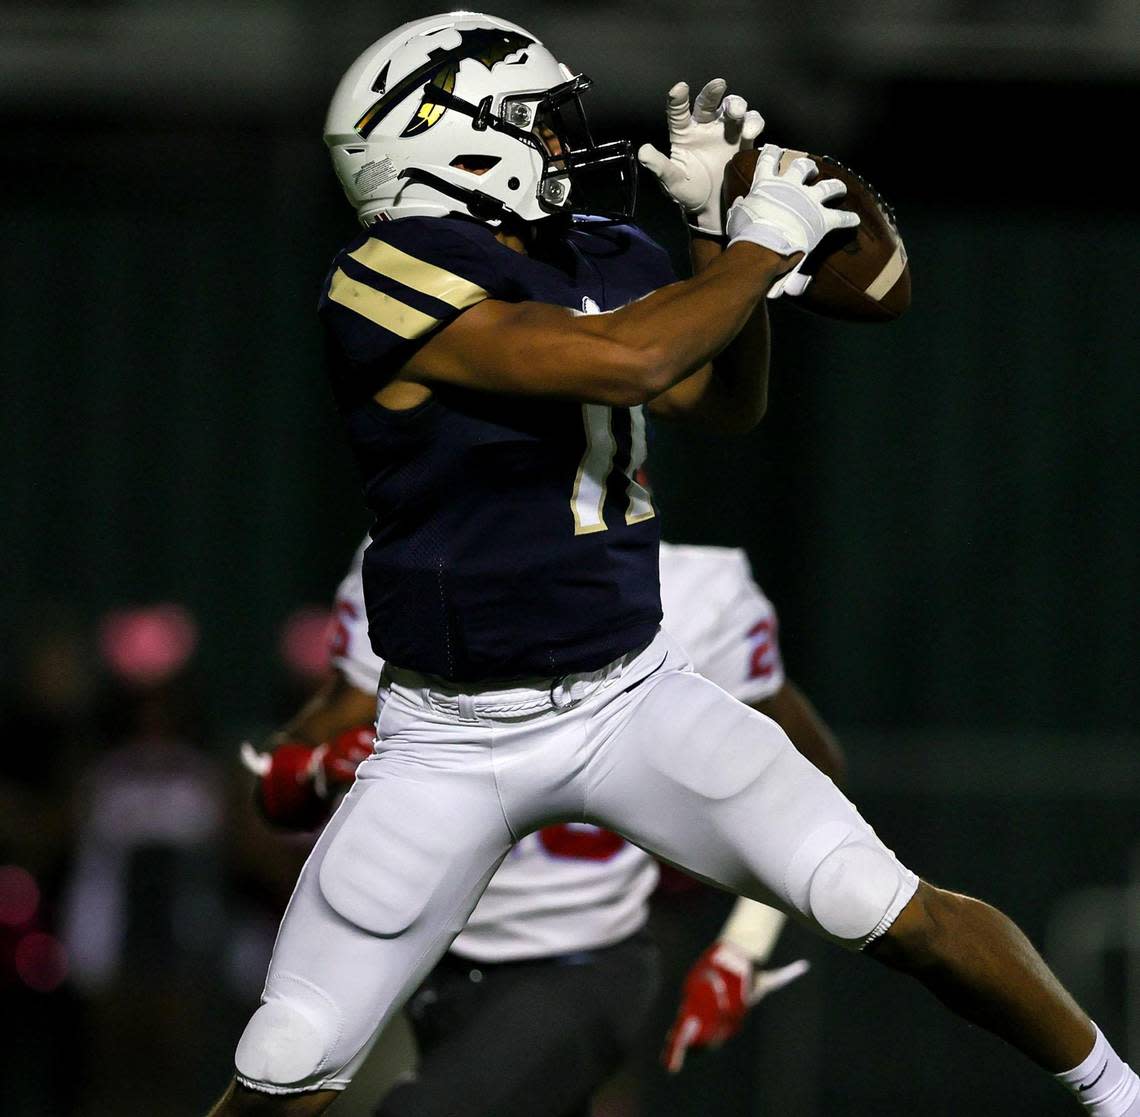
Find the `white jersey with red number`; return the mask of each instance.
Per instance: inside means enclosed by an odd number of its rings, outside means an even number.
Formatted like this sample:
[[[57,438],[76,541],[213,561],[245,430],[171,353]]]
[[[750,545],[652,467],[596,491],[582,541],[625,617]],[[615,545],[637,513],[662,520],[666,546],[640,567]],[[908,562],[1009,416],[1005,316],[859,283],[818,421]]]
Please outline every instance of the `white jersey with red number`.
[[[647,918],[647,901],[657,882],[657,864],[650,856],[611,833],[586,823],[549,826],[520,840],[497,871],[465,927],[451,946],[453,952],[477,961],[492,962],[568,954],[614,943],[639,930]],[[716,547],[661,544],[660,567],[664,625],[689,654],[697,671],[745,703],[753,704],[775,693],[784,683],[773,607],[753,580],[748,560],[743,550]],[[357,689],[376,691],[383,663],[370,648],[361,574],[362,545],[337,593],[332,662]]]
[[[753,579],[749,561],[743,549],[662,543],[660,547],[660,585],[665,628],[688,651],[697,672],[749,705],[774,695],[784,684],[784,673],[777,636],[777,618],[773,607]]]

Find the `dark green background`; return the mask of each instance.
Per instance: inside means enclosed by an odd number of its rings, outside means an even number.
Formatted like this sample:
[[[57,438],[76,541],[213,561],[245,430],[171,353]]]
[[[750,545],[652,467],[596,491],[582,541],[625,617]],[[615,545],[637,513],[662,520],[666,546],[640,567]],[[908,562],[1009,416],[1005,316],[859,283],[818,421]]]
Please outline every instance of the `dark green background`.
[[[899,323],[871,328],[835,323],[776,305],[770,416],[752,436],[725,442],[662,429],[651,459],[669,537],[748,546],[763,583],[785,614],[784,641],[795,670],[839,725],[1124,731],[1135,728],[1140,447],[1140,321],[1135,300],[1140,221],[1134,212],[1090,206],[1087,194],[1018,209],[1005,184],[991,207],[923,195],[924,177],[939,165],[888,169],[914,272],[914,307]],[[89,121],[61,146],[39,126],[10,124],[2,257],[0,344],[5,370],[3,507],[9,572],[0,588],[4,616],[20,615],[46,596],[66,599],[90,614],[114,604],[171,597],[186,601],[202,619],[213,706],[222,723],[251,715],[273,665],[263,653],[265,636],[299,600],[325,601],[366,521],[322,376],[314,302],[328,259],[355,227],[315,142],[282,128],[251,147],[247,134],[195,120],[177,134],[149,122]],[[680,256],[681,223],[643,183],[643,219]]]
[[[745,546],[781,613],[786,664],[849,747],[854,794],[902,857],[935,880],[1000,902],[1042,943],[1074,891],[1123,886],[1140,830],[1137,728],[1140,333],[1135,261],[1140,255],[1140,218],[1116,176],[1055,143],[1059,107],[1097,130],[1081,151],[1106,149],[1131,91],[908,84],[888,89],[857,150],[834,152],[871,176],[896,204],[914,271],[914,309],[891,327],[851,327],[775,306],[771,414],[755,434],[727,442],[661,429],[651,464],[669,537]],[[279,623],[301,602],[326,602],[367,522],[322,376],[315,302],[324,267],[355,226],[326,165],[316,104],[298,116],[191,115],[173,122],[142,113],[80,113],[63,129],[29,109],[5,120],[0,267],[4,543],[0,614],[17,631],[51,602],[89,621],[111,605],[169,599],[186,602],[202,624],[200,662],[219,751],[230,751],[243,728],[271,721],[281,672],[270,647]],[[660,1112],[979,1115],[1068,1113],[1063,1097],[1008,1050],[944,1018],[922,993],[798,937],[782,949],[812,953],[818,972],[661,1103]],[[1083,969],[1063,934],[1052,956],[1107,1027],[1125,1028],[1124,953],[1111,948],[1103,972]],[[681,223],[646,184],[645,222],[680,255]],[[661,141],[658,120],[647,116],[631,132]]]

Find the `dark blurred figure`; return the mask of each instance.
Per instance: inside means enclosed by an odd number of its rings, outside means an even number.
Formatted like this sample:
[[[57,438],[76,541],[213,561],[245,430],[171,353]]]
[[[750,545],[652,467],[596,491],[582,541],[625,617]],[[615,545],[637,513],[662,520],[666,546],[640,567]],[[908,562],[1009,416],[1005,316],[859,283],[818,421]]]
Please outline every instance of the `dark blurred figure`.
[[[169,605],[110,613],[101,624],[98,643],[108,677],[94,733],[97,743],[78,772],[74,792],[77,821],[75,858],[65,899],[64,932],[73,981],[86,1002],[87,1030],[81,1047],[84,1070],[79,1115],[94,1117],[121,1113],[122,1068],[127,1067],[139,1097],[163,1098],[163,1114],[193,1113],[200,1100],[198,1083],[207,1076],[216,1021],[204,990],[219,987],[226,931],[222,850],[225,810],[223,777],[215,761],[203,751],[205,735],[202,711],[190,666],[197,638],[193,619],[180,607]]]
[[[67,786],[83,737],[89,730],[94,681],[90,656],[69,616],[49,606],[38,610],[34,628],[28,634],[17,634],[7,650],[12,657],[3,675],[6,685],[0,700],[0,990],[9,1038],[0,1057],[0,1096],[5,1117],[37,1117],[74,1112],[76,1100],[74,1077],[58,1073],[58,1052],[74,1045],[78,1005],[68,980],[68,957],[57,933],[59,899],[72,845]]]
[[[227,840],[230,926],[227,962],[229,990],[233,998],[234,1016],[226,1022],[228,1049],[222,1051],[217,1066],[228,1069],[232,1061],[232,1049],[250,1013],[259,1001],[277,929],[300,870],[312,846],[312,833],[295,833],[267,826],[254,804],[254,794],[231,741],[226,754],[232,766],[227,783],[228,807]],[[301,605],[284,617],[277,631],[274,687],[264,723],[245,727],[252,740],[263,740],[275,727],[288,721],[329,677],[328,644],[333,619],[327,606]]]

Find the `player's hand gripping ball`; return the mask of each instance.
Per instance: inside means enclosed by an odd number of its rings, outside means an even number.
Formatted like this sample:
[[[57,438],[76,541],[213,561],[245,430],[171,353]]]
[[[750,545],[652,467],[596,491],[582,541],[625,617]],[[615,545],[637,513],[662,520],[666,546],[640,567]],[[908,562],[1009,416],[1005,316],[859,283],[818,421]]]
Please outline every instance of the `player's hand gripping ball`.
[[[774,285],[771,297],[796,294],[795,304],[823,316],[853,322],[891,322],[908,309],[911,299],[911,278],[906,250],[889,207],[865,179],[828,156],[810,155],[818,167],[818,177],[839,179],[847,188],[847,194],[834,204],[859,215],[858,227],[831,231],[798,267]],[[744,150],[734,155],[726,166],[722,194],[725,209],[751,188],[758,154],[755,150]],[[804,152],[786,151],[781,160],[781,170]]]

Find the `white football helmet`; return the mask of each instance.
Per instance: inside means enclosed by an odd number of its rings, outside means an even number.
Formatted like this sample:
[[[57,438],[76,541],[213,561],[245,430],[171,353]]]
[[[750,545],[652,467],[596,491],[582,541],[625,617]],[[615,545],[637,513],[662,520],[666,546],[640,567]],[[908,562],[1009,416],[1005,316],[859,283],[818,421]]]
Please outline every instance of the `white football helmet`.
[[[514,216],[529,223],[560,212],[576,211],[632,216],[637,166],[629,141],[596,145],[586,125],[579,97],[591,81],[558,62],[536,37],[514,24],[492,16],[459,11],[410,21],[372,45],[354,62],[338,84],[327,115],[324,137],[344,191],[365,226],[376,219],[464,212],[493,224]],[[622,200],[604,210],[592,206],[581,188],[581,172],[600,166],[616,172]]]

